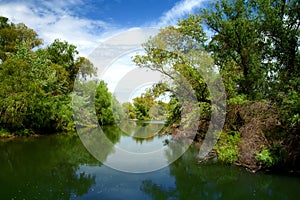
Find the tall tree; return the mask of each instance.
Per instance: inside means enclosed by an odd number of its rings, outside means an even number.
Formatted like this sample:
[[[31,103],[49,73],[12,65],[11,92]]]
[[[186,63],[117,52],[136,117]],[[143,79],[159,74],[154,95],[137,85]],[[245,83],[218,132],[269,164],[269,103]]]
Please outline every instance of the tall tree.
[[[108,90],[107,85],[103,80],[101,80],[96,89],[95,100],[95,108],[98,121],[100,125],[113,125],[121,121],[124,117],[124,112],[120,104],[117,100],[115,96]]]
[[[265,39],[264,42],[264,50],[265,60],[268,60],[270,65],[272,66],[271,77],[273,81],[272,87],[273,91],[270,96],[271,98],[282,106],[283,116],[291,123],[300,127],[300,54],[300,50],[299,46],[300,42],[300,5],[299,1],[291,0],[281,0],[267,1],[257,0],[255,6],[259,10],[261,23],[261,29]]]
[[[210,9],[201,9],[201,15],[209,29],[213,31],[213,36],[207,48],[212,51],[214,59],[220,67],[221,73],[225,74],[230,77],[234,84],[232,87],[234,87],[238,94],[247,95],[249,99],[253,99],[262,98],[264,87],[264,82],[267,75],[267,71],[260,61],[262,60],[262,45],[261,47],[262,36],[257,27],[258,23],[257,18],[257,11],[253,10],[251,1],[239,0],[218,0],[211,4]]]
[[[215,60],[220,67],[226,81],[232,84],[228,88],[235,91],[239,94],[247,95],[250,100],[253,99],[267,98],[271,100],[275,100],[282,97],[278,95],[281,90],[286,96],[291,87],[298,92],[299,81],[297,77],[299,77],[299,28],[300,24],[299,19],[299,2],[292,0],[274,0],[270,1],[258,0],[219,0],[212,3],[208,9],[201,9],[201,15],[204,20],[204,24],[214,33],[208,47],[213,54]]]

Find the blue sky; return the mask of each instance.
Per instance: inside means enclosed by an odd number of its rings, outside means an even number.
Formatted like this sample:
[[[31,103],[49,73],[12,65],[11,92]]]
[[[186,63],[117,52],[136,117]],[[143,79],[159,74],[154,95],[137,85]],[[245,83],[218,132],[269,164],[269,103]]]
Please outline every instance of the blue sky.
[[[45,45],[51,43],[56,37],[76,45],[81,55],[86,56],[102,41],[111,36],[125,30],[132,28],[152,26],[159,27],[163,27],[167,25],[174,25],[178,19],[196,11],[203,5],[204,0],[54,0],[50,1],[44,0],[0,0],[0,14],[9,18],[12,22],[17,23],[23,22],[28,26],[38,32],[39,36],[43,39]]]

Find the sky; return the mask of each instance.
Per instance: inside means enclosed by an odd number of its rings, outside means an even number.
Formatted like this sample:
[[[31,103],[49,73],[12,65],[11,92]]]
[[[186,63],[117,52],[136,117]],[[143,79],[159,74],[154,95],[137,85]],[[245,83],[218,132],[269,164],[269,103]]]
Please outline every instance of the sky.
[[[50,44],[53,40],[57,38],[68,41],[70,43],[76,45],[81,55],[86,56],[96,48],[98,44],[107,38],[122,31],[132,28],[153,26],[160,27],[176,24],[177,19],[194,12],[202,6],[205,0],[53,0],[49,1],[45,0],[0,0],[0,15],[4,16],[9,18],[11,22],[18,23],[22,22],[36,31],[43,40],[45,45]]]
[[[187,16],[188,14],[196,12],[207,3],[207,0],[54,0],[50,1],[44,0],[0,0],[0,15],[9,18],[10,22],[17,23],[23,23],[37,32],[39,36],[44,42],[44,46],[48,45],[53,42],[56,38],[66,41],[77,46],[80,56],[88,57],[104,42],[123,32],[151,27],[160,28],[169,25],[175,25],[178,19]],[[129,57],[123,56],[113,64],[110,64],[110,68],[102,79],[106,81],[111,92],[113,92],[122,78],[131,71]],[[136,91],[136,88],[127,88],[126,92],[131,91]],[[148,84],[141,82],[141,85],[135,86],[138,88]],[[127,79],[134,78],[127,75]]]

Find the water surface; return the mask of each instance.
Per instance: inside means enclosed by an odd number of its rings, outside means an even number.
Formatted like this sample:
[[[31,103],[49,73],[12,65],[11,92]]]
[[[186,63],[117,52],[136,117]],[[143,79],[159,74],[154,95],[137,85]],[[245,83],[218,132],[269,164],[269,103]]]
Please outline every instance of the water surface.
[[[63,134],[30,138],[18,138],[0,141],[0,161],[1,165],[0,178],[0,199],[97,199],[229,199],[299,199],[300,179],[294,177],[274,175],[268,175],[263,173],[251,174],[242,168],[222,165],[214,163],[198,164],[196,157],[199,149],[193,147],[189,148],[181,157],[170,165],[159,170],[147,173],[139,173],[135,174],[118,171],[104,165],[92,156],[86,149],[77,135],[67,135]],[[134,150],[147,151],[154,146],[169,148],[164,155],[166,160],[172,159],[172,152],[177,151],[171,144],[168,136],[162,137],[156,134],[149,138],[137,137],[139,130],[124,129],[120,130],[113,127],[106,127],[106,134],[114,144],[126,148],[130,151]],[[102,158],[106,161],[115,153],[114,148],[104,146]],[[127,160],[146,168],[149,163]]]

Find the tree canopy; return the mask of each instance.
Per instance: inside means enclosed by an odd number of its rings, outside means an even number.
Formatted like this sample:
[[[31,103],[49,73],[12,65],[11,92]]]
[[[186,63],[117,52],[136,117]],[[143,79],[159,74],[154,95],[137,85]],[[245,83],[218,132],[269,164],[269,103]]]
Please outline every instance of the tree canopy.
[[[257,167],[261,164],[269,165],[271,163],[262,163],[268,160],[285,162],[282,156],[284,151],[293,161],[296,150],[299,146],[300,115],[299,60],[299,30],[300,24],[299,17],[300,1],[288,0],[275,0],[271,1],[255,0],[218,0],[210,3],[207,7],[200,9],[198,13],[189,16],[183,20],[179,20],[176,26],[169,26],[161,29],[157,36],[150,38],[143,46],[146,54],[137,56],[133,59],[138,66],[159,72],[166,76],[166,80],[153,86],[151,95],[156,96],[167,91],[171,93],[168,116],[172,119],[168,123],[176,123],[181,120],[182,103],[176,97],[176,93],[180,92],[190,98],[186,85],[191,86],[199,103],[199,111],[194,110],[191,112],[201,112],[200,123],[198,132],[205,130],[208,126],[209,117],[211,110],[218,109],[211,106],[211,95],[207,87],[214,82],[213,72],[221,75],[225,86],[227,102],[227,115],[223,133],[217,150],[223,149],[223,155],[232,158],[230,151],[234,153],[235,159],[246,164],[250,160],[255,160]],[[237,143],[233,144],[234,149],[222,148],[230,145],[228,143],[233,137]],[[260,142],[254,142],[251,138],[259,138]],[[238,158],[239,153],[235,151],[241,151],[242,156]],[[269,156],[262,161],[262,155]],[[188,84],[182,84],[183,78]],[[254,153],[249,153],[251,147]],[[245,141],[238,138],[243,136]],[[211,78],[208,81],[206,74]]]
[[[18,24],[8,23],[8,18],[0,17],[0,57],[1,61],[0,68],[0,85],[1,89],[0,94],[0,124],[2,129],[22,134],[26,133],[59,131],[66,130],[72,130],[73,126],[71,100],[71,93],[76,75],[86,77],[95,73],[95,69],[88,59],[81,57],[77,57],[78,52],[76,46],[72,45],[65,41],[56,40],[51,44],[45,48],[38,48],[42,41],[38,36],[36,32],[23,24]],[[34,47],[38,47],[34,50],[33,50]]]

